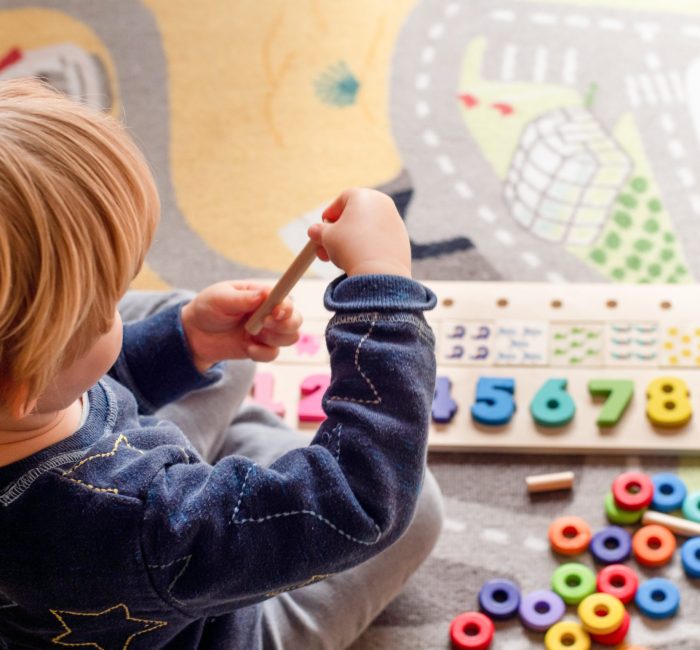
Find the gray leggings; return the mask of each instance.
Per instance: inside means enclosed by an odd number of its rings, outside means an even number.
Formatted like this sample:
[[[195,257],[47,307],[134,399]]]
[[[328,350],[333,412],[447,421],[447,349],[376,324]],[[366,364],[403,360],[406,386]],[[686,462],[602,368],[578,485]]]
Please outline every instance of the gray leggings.
[[[392,546],[363,564],[320,582],[279,595],[263,603],[263,641],[265,650],[290,650],[341,649],[350,646],[399,592],[411,575],[427,557],[436,543],[442,524],[443,512],[440,490],[432,474],[426,470],[424,484],[413,521],[405,534]],[[252,384],[256,364],[248,360],[226,363],[222,380],[203,390],[194,392],[160,410],[159,416],[174,422],[182,429],[205,459],[212,463],[229,454],[243,455],[262,465],[267,465],[289,450],[308,445],[309,438],[293,429],[274,414],[256,406],[243,404]],[[118,306],[124,322],[139,319],[189,297],[185,292],[154,292],[130,291]]]

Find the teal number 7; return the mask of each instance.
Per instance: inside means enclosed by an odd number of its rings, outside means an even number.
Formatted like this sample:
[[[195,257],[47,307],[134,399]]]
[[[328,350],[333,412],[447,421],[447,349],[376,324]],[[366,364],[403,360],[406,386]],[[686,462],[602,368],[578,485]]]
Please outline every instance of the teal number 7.
[[[621,418],[629,404],[633,395],[634,389],[634,382],[629,380],[600,379],[602,380],[591,380],[588,384],[588,389],[592,397],[607,397],[596,423],[599,427],[610,427],[616,425]]]

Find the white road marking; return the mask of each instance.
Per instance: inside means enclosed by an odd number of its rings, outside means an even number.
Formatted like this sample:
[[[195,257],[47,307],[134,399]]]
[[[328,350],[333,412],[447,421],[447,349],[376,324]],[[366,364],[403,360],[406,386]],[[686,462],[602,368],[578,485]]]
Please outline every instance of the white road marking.
[[[517,47],[513,44],[509,44],[503,49],[503,54],[501,71],[501,75],[504,80],[509,80],[513,79],[514,75],[517,52]]]
[[[683,35],[693,38],[700,38],[700,25],[686,25],[681,30]]]
[[[677,71],[672,71],[670,75],[671,84],[676,94],[676,98],[680,101],[685,101],[685,87],[684,82],[680,75]]]
[[[570,47],[565,50],[564,55],[562,75],[564,83],[572,85],[576,83],[577,78],[578,58],[578,53],[576,49],[572,47]]]
[[[663,74],[657,73],[652,76],[656,86],[656,87],[659,92],[662,101],[667,104],[671,103],[673,100],[673,98],[669,82]]]
[[[696,194],[694,194],[690,196],[691,207],[694,213],[700,213],[700,195]]]
[[[488,206],[484,205],[480,205],[477,209],[477,213],[480,218],[484,221],[488,223],[493,223],[497,220],[497,216]]]
[[[545,552],[549,550],[549,544],[545,540],[541,538],[529,535],[523,540],[523,544],[525,547],[535,551],[541,552]]]
[[[514,238],[509,231],[503,229],[499,229],[494,232],[494,236],[505,246],[512,246],[515,242]]]
[[[428,88],[430,83],[430,78],[428,74],[418,74],[415,79],[415,85],[418,90],[424,90]]]
[[[636,80],[632,77],[629,76],[625,78],[625,82],[627,94],[630,104],[635,107],[639,106],[641,102],[638,90]]]
[[[422,63],[426,64],[430,63],[434,60],[435,54],[435,49],[430,46],[426,46],[422,51],[421,55],[421,59]]]
[[[645,59],[648,67],[653,70],[658,70],[661,66],[661,62],[659,56],[654,52],[649,52],[645,54]]]
[[[540,83],[545,81],[548,61],[548,52],[545,46],[538,46],[535,51],[533,80]]]
[[[537,268],[541,266],[541,260],[536,254],[526,251],[521,254],[521,258],[530,266],[533,268]]]
[[[598,26],[602,29],[614,31],[620,31],[624,29],[624,24],[620,21],[615,19],[607,18],[599,19]]]
[[[687,188],[691,187],[695,185],[695,181],[693,173],[691,169],[687,167],[681,167],[676,170],[677,175],[683,186]]]
[[[567,281],[559,272],[551,271],[546,274],[547,281],[554,283],[563,283]]]
[[[547,14],[537,13],[530,16],[531,21],[536,24],[541,25],[549,26],[554,25],[558,22],[557,16],[552,14]]]
[[[438,135],[431,129],[426,129],[423,133],[423,140],[427,145],[431,147],[435,147],[439,145],[440,141]]]
[[[443,522],[443,527],[445,531],[452,532],[463,532],[466,528],[466,524],[462,521],[457,520],[449,518],[445,518]]]
[[[570,15],[565,18],[564,21],[568,26],[576,28],[585,28],[589,27],[591,23],[589,18],[586,16],[574,14],[575,15]]]
[[[430,108],[427,102],[423,101],[417,102],[415,107],[416,113],[419,117],[424,117],[430,114]]]
[[[491,12],[491,18],[495,20],[502,21],[511,22],[515,20],[516,16],[514,12],[509,10],[496,10]]]
[[[454,184],[454,188],[458,195],[465,199],[471,199],[475,196],[473,192],[466,182],[462,181],[458,181]]]
[[[672,157],[678,159],[684,157],[685,151],[681,140],[673,139],[668,142],[668,148],[670,153]]]
[[[675,123],[671,114],[667,113],[663,113],[660,118],[660,122],[662,129],[668,133],[674,133],[676,129]]]
[[[642,74],[637,76],[639,83],[640,87],[645,100],[652,105],[657,105],[658,97],[655,91],[650,77],[646,74]]]
[[[442,23],[434,23],[429,29],[428,34],[429,38],[434,39],[432,40],[437,40],[441,39],[444,34],[445,29],[445,25]]]
[[[448,17],[452,17],[460,12],[460,6],[459,2],[451,2],[446,6],[445,11],[445,15]]]
[[[660,28],[658,24],[652,23],[635,23],[634,28],[639,34],[643,41],[647,42],[651,42],[655,39],[658,32]]]
[[[446,155],[441,155],[436,158],[438,165],[443,173],[447,175],[453,175],[456,170],[454,165],[450,158]]]
[[[502,545],[505,545],[509,543],[509,536],[507,532],[502,530],[490,528],[483,528],[480,536],[482,540]]]

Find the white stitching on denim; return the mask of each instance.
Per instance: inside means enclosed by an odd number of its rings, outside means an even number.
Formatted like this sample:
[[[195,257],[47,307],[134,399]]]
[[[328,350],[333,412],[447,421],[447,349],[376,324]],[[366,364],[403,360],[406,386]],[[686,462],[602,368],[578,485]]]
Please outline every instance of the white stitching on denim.
[[[354,364],[357,370],[371,389],[375,397],[375,400],[365,400],[348,397],[336,396],[330,396],[328,401],[345,401],[354,403],[378,405],[382,403],[382,400],[374,385],[367,375],[363,371],[360,365],[359,360],[360,349],[364,343],[370,336],[375,325],[376,321],[372,320],[368,331],[361,339],[356,348],[354,358]]]
[[[381,537],[381,530],[377,524],[373,522],[377,533],[377,538],[373,541],[369,542],[356,538],[339,528],[329,520],[314,511],[308,510],[300,510],[277,513],[259,518],[250,518],[236,519],[245,491],[248,479],[252,471],[256,466],[254,463],[248,470],[244,479],[240,494],[232,516],[229,522],[234,524],[255,523],[260,523],[277,518],[301,514],[305,514],[312,515],[344,537],[359,544],[370,546],[376,544]]]
[[[7,486],[0,494],[0,505],[7,507],[18,498],[30,487],[33,482],[43,474],[58,466],[73,463],[84,456],[86,450],[78,450],[53,457],[36,467],[28,471],[15,481]]]
[[[234,524],[255,523],[262,523],[273,519],[297,515],[301,514],[305,514],[313,516],[334,530],[341,535],[354,542],[362,545],[371,546],[377,543],[381,537],[381,530],[375,522],[374,526],[377,532],[377,537],[372,541],[365,541],[357,538],[344,531],[338,527],[329,520],[314,511],[302,509],[304,510],[291,511],[278,513],[255,519],[249,518],[238,520],[233,520]]]
[[[339,423],[333,430],[334,434],[337,430],[337,447],[335,457],[338,464],[340,460],[340,455],[341,451],[340,442],[342,431],[342,424]]]
[[[167,594],[173,601],[181,605],[186,606],[186,604],[174,596],[172,592],[176,583],[186,570],[192,558],[191,554],[184,556],[176,559],[168,563],[159,565],[148,565],[149,568],[156,569],[165,569],[170,567],[179,562],[185,561],[181,569],[171,581],[167,588]]]
[[[234,509],[231,521],[234,521],[237,514],[239,510],[242,500],[247,482],[250,474],[256,465],[257,464],[252,464],[249,468],[245,476],[241,489],[237,503]]]
[[[336,326],[350,323],[352,324],[364,322],[394,322],[405,323],[414,326],[418,331],[419,335],[431,344],[435,343],[435,334],[425,320],[414,315],[410,314],[391,314],[374,312],[370,313],[346,314],[333,316],[329,322],[326,329],[326,333]]]

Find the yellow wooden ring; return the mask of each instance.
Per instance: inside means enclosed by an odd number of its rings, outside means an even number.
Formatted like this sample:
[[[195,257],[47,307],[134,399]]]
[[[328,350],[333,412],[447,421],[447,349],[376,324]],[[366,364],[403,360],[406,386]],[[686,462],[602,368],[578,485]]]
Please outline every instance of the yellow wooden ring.
[[[590,650],[591,644],[590,636],[580,624],[570,621],[562,621],[549,628],[545,636],[544,641],[546,650]]]
[[[624,606],[618,598],[610,594],[604,593],[596,593],[588,596],[578,605],[578,614],[585,630],[592,634],[599,635],[604,635],[609,634],[619,629],[623,622],[624,618]]]

